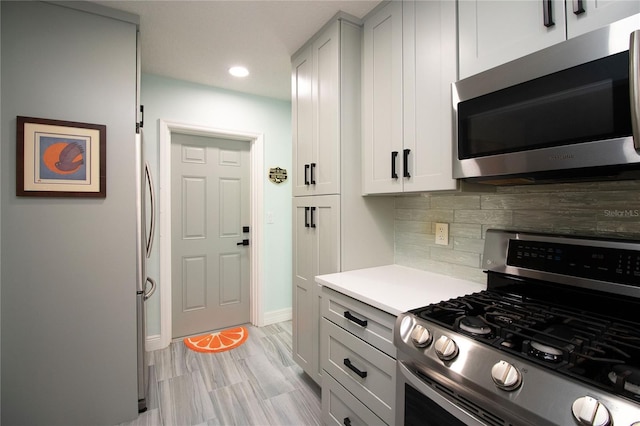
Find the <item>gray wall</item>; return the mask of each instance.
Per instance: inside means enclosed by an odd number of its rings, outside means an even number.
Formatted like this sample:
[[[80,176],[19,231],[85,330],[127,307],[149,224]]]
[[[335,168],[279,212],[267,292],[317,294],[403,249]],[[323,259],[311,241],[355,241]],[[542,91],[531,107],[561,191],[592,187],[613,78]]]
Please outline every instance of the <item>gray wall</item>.
[[[395,232],[395,263],[441,273],[485,283],[485,276],[480,268],[486,229],[494,228],[538,231],[556,233],[594,235],[640,239],[640,181],[612,182],[499,187],[492,193],[462,193],[456,194],[438,193],[422,194],[418,196],[396,198]],[[434,231],[436,222],[450,223],[450,237],[448,246],[434,245]]]
[[[2,20],[1,185],[1,285],[2,423],[6,425],[25,424],[33,425],[114,424],[137,416],[135,300],[135,207],[133,150],[135,127],[135,25],[48,3],[2,1]],[[107,126],[107,199],[86,199],[15,197],[16,120],[17,115],[102,124]]]

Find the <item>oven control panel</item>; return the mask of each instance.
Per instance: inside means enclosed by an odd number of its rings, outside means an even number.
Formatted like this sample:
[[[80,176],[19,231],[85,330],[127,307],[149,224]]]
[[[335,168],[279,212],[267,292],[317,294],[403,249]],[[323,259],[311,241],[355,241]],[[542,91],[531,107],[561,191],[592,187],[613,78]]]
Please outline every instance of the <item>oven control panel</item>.
[[[509,243],[507,265],[559,274],[638,286],[638,279],[640,275],[640,252],[636,251],[613,248],[599,247],[591,247],[540,241],[527,241],[512,239]]]

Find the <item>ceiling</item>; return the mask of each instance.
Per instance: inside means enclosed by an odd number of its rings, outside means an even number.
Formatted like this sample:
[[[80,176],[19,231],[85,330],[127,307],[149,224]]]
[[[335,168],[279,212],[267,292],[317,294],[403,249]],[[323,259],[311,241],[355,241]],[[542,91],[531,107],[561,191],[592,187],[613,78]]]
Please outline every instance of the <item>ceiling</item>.
[[[139,0],[135,1],[94,1],[102,5],[139,15],[140,19],[142,72],[159,75],[220,88],[273,98],[289,100],[291,91],[290,57],[331,18],[340,10],[361,19],[378,4],[380,0],[302,0],[290,1],[268,0],[230,0],[170,1]],[[245,65],[251,74],[242,80],[228,75],[228,68],[234,65]]]

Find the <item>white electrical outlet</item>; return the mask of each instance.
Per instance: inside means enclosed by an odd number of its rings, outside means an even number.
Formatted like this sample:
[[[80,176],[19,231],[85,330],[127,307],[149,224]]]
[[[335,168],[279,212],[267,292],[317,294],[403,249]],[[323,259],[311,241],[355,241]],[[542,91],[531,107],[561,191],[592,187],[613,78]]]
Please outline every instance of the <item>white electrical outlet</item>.
[[[449,231],[447,223],[436,223],[435,232],[435,243],[439,245],[449,245]]]

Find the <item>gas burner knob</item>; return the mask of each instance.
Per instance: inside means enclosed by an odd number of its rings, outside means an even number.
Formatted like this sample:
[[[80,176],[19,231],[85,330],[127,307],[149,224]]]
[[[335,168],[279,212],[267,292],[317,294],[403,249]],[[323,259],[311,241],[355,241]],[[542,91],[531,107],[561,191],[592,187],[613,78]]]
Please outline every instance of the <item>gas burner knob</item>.
[[[418,324],[413,329],[410,336],[413,343],[415,347],[422,348],[426,347],[431,344],[432,340],[432,336],[428,329],[423,326]]]
[[[522,383],[522,376],[517,368],[508,362],[501,360],[492,367],[491,374],[493,380],[497,387],[506,391],[513,391],[520,387]]]
[[[590,426],[607,426],[611,425],[611,415],[606,407],[596,399],[588,396],[583,396],[574,401],[572,408],[572,412],[575,419],[579,425]]]
[[[458,347],[454,340],[444,335],[436,341],[434,346],[436,354],[441,360],[445,361],[449,361],[455,358],[458,354]]]

